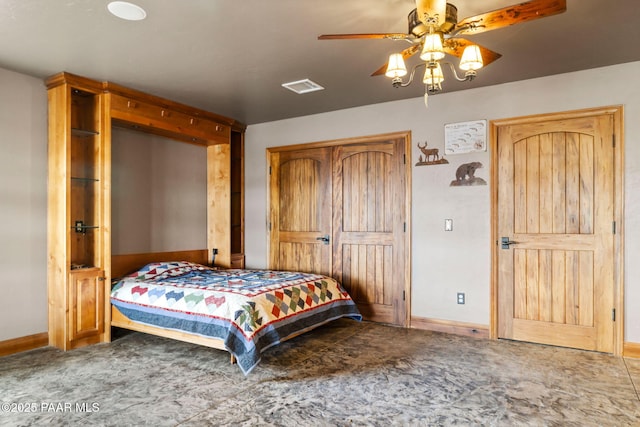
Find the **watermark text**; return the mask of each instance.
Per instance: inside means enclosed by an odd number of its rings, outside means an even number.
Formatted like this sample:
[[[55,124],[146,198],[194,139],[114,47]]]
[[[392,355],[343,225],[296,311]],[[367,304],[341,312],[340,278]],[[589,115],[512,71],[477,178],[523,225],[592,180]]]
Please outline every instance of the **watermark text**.
[[[100,404],[97,402],[48,402],[42,401],[40,402],[4,402],[0,403],[0,413],[77,413],[86,413],[99,412],[100,408]]]

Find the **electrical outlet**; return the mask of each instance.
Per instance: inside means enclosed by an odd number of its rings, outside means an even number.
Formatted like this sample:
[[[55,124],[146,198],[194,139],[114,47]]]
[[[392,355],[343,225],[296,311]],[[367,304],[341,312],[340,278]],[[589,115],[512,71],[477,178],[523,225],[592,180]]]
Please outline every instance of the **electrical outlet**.
[[[457,293],[457,303],[460,304],[465,304],[465,293],[459,293],[461,292]]]

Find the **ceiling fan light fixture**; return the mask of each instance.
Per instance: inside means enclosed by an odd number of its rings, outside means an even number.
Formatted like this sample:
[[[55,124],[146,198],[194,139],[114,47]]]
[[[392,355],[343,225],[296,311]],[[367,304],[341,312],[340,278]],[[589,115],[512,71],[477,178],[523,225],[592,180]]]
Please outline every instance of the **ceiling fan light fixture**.
[[[429,62],[436,61],[444,58],[445,54],[444,52],[441,33],[436,32],[425,35],[423,47],[420,57],[423,60]]]
[[[406,68],[402,54],[398,53],[394,53],[389,56],[388,66],[385,75],[390,78],[397,78],[405,76],[407,73],[407,68]]]
[[[320,35],[317,39],[380,39],[403,40],[409,42],[412,46],[399,53],[392,54],[387,64],[374,72],[372,76],[384,74],[389,77],[394,88],[406,87],[413,83],[418,67],[425,67],[426,71],[423,80],[426,87],[424,98],[426,106],[429,93],[440,91],[444,78],[442,67],[449,66],[453,79],[462,82],[471,82],[476,78],[478,69],[499,59],[501,55],[486,48],[475,45],[460,36],[467,34],[484,32],[566,12],[566,0],[528,0],[521,3],[466,18],[458,22],[457,8],[445,0],[415,0],[416,7],[407,15],[408,29],[407,34],[395,33],[336,34]],[[404,60],[418,53],[424,62],[414,65],[408,72]],[[447,54],[460,57],[459,68],[464,71],[464,76],[459,76],[456,67],[445,59]],[[403,81],[404,75],[408,75],[407,82]]]
[[[463,52],[459,66],[459,68],[465,71],[474,71],[483,67],[483,61],[480,49],[478,45],[471,45],[467,46]]]

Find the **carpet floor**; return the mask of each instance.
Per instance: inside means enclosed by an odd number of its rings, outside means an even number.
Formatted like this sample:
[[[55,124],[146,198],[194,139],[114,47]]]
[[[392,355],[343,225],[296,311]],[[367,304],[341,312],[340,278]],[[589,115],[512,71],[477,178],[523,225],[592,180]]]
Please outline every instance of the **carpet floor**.
[[[138,333],[124,333],[110,343],[64,352],[49,347],[0,358],[0,426],[58,425],[113,426],[450,426],[640,426],[640,361],[591,352],[509,341],[493,341],[342,319],[265,351],[261,363],[246,377],[236,365],[232,365],[226,352]]]

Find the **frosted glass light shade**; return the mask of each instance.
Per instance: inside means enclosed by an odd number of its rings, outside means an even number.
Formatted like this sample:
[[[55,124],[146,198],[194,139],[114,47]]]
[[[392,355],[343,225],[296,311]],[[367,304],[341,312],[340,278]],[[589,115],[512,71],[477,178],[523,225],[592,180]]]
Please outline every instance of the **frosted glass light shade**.
[[[395,53],[390,55],[387,69],[385,73],[386,77],[393,78],[402,77],[406,75],[407,71],[402,54],[398,53]]]
[[[442,69],[439,62],[436,67],[432,68],[427,68],[423,79],[423,83],[427,85],[438,85],[444,81],[444,77]]]
[[[442,38],[441,33],[430,33],[425,36],[423,48],[420,57],[423,60],[428,62],[432,61],[436,61],[442,59],[445,55],[443,47]]]
[[[466,47],[464,51],[460,61],[459,68],[465,71],[481,69],[483,66],[483,61],[479,47],[480,46],[475,45],[471,45]]]

